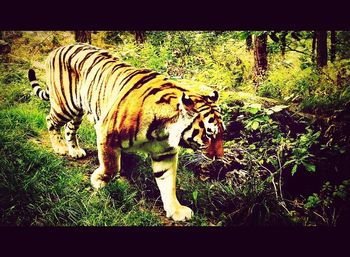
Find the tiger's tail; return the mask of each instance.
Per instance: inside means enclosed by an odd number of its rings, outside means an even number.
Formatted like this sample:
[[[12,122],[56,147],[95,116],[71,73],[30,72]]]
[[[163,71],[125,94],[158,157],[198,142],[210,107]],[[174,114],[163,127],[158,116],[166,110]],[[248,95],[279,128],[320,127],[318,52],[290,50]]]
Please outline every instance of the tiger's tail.
[[[38,80],[37,82],[35,72],[33,69],[29,69],[28,73],[28,77],[31,85],[36,95],[41,99],[47,101],[49,101],[49,92],[46,90],[42,89],[39,85]]]

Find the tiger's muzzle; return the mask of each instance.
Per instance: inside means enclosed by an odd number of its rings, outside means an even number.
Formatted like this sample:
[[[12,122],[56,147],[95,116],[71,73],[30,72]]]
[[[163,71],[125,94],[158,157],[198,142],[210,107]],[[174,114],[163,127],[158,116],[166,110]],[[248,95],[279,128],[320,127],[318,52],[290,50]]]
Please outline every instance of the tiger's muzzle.
[[[215,159],[220,158],[224,156],[223,141],[223,137],[222,133],[220,133],[214,138],[215,137],[210,138],[208,145],[204,151],[204,153],[207,157],[211,159]]]

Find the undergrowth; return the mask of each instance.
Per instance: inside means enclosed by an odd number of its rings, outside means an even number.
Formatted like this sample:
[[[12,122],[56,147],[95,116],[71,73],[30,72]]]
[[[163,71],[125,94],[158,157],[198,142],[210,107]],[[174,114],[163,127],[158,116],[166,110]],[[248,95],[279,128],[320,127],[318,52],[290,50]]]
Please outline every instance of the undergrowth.
[[[329,152],[337,148],[343,157],[348,153],[346,146],[331,142],[323,142],[324,132],[320,133],[315,126],[300,118],[301,127],[293,120],[285,120],[289,105],[296,105],[298,110],[324,114],[342,106],[350,100],[349,79],[346,61],[339,62],[322,70],[316,69],[297,53],[287,52],[284,59],[272,54],[269,73],[256,93],[252,83],[253,58],[242,42],[237,40],[238,34],[215,32],[196,33],[181,31],[169,33],[148,32],[145,44],[136,44],[131,33],[115,33],[101,32],[93,35],[94,44],[110,50],[123,60],[137,67],[145,67],[167,75],[175,79],[185,79],[189,84],[196,79],[197,85],[206,84],[220,91],[223,116],[229,132],[225,145],[227,152],[234,160],[226,173],[219,173],[221,167],[212,165],[213,176],[203,176],[187,163],[195,161],[194,152],[183,150],[180,155],[177,182],[177,194],[180,202],[192,208],[196,215],[191,221],[175,223],[165,217],[159,192],[151,170],[149,157],[145,155],[122,154],[122,177],[117,177],[102,190],[94,191],[90,184],[90,175],[98,166],[95,131],[92,125],[85,119],[78,132],[82,147],[87,150],[88,156],[82,160],[74,160],[53,153],[47,135],[45,118],[49,110],[49,104],[35,97],[27,80],[27,70],[35,64],[42,64],[47,53],[55,47],[75,42],[70,32],[29,32],[18,38],[12,50],[11,62],[0,62],[0,121],[0,193],[1,225],[36,226],[151,226],[170,225],[193,226],[280,226],[319,225],[336,226],[347,211],[349,182],[343,176],[337,181],[321,180],[322,187],[309,189],[296,195],[284,188],[296,177],[306,174],[318,174],[326,164]],[[38,79],[44,85],[44,72],[38,68]],[[276,99],[256,98],[255,94]],[[343,167],[331,168],[344,173]],[[317,158],[317,154],[325,154],[324,159]]]

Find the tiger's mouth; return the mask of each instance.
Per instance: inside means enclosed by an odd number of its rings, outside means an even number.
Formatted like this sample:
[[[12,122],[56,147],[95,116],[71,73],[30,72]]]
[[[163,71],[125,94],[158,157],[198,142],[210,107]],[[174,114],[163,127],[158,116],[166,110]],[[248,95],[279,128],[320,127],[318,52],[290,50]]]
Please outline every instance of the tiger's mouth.
[[[217,137],[212,137],[209,142],[208,146],[205,150],[205,154],[208,158],[216,160],[214,159],[222,158],[224,155],[223,140],[223,136],[221,133],[216,136]]]
[[[203,158],[207,160],[208,161],[214,161],[223,157],[223,152],[221,155],[220,151],[217,150],[219,149],[215,149],[213,152],[211,149],[211,145],[204,145],[190,144],[192,150],[196,151],[203,156]]]

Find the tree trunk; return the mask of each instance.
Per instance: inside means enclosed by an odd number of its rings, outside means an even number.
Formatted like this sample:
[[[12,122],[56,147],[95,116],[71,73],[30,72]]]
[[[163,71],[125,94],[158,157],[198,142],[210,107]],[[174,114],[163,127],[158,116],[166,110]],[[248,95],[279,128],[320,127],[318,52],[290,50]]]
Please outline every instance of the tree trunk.
[[[336,33],[335,31],[331,31],[330,39],[331,39],[330,57],[330,61],[333,63],[335,61],[336,53]]]
[[[91,44],[91,31],[75,31],[75,40],[76,42],[87,43]]]
[[[3,39],[5,38],[3,31],[0,31],[0,62],[7,63],[10,61],[8,54],[11,52],[11,45]],[[7,69],[6,67],[5,69]]]
[[[253,35],[249,34],[246,39],[246,50],[248,51],[252,50],[252,45],[253,47],[252,40],[252,36]]]
[[[287,32],[285,31],[284,30],[281,34],[280,38],[281,42],[281,49],[282,57],[284,60],[285,56],[286,44],[286,40]]]
[[[315,55],[316,43],[317,39],[316,37],[316,33],[314,30],[312,40],[312,62],[315,63]]]
[[[144,43],[145,41],[145,31],[134,31],[135,39],[138,44]]]
[[[327,31],[317,31],[316,34],[317,39],[316,43],[317,61],[317,66],[321,68],[327,65]]]
[[[261,81],[264,77],[266,73],[268,67],[267,50],[267,34],[265,33],[259,36],[255,36],[254,41],[254,77],[253,81],[256,88],[260,85]]]

